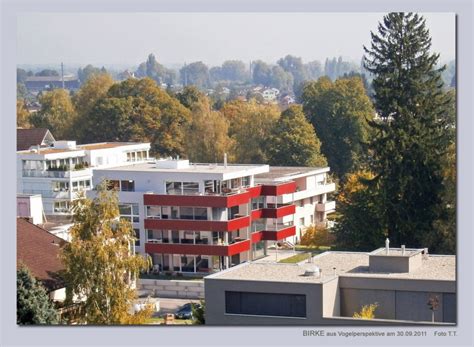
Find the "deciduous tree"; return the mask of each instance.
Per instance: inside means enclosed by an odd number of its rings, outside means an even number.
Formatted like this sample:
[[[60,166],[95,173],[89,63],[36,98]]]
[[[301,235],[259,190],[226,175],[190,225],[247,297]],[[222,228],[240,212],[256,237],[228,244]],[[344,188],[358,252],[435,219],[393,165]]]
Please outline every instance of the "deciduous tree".
[[[276,123],[269,141],[267,145],[269,156],[269,162],[271,165],[294,166],[310,166],[323,167],[327,165],[327,160],[320,152],[320,142],[316,135],[312,126],[306,119],[301,106],[297,105],[291,105],[288,109],[283,112]]]
[[[133,251],[134,239],[134,231],[129,221],[119,220],[118,196],[114,190],[107,190],[106,180],[97,186],[97,196],[92,200],[81,196],[75,203],[73,208],[74,214],[73,220],[74,224],[71,230],[71,242],[64,246],[61,256],[65,266],[65,275],[70,291],[68,295],[69,301],[75,295],[78,300],[78,319],[81,323],[94,324],[141,324],[150,316],[150,307],[135,314],[131,312],[133,302],[136,297],[136,291],[132,285],[140,271],[147,269],[147,261],[141,255],[135,255]]]

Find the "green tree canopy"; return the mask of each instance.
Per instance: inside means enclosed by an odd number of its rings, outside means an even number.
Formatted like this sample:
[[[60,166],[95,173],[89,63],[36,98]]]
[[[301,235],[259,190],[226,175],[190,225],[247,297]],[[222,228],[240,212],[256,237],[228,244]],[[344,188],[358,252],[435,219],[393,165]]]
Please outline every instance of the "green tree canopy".
[[[185,154],[185,138],[184,129],[191,118],[190,111],[180,104],[178,100],[172,97],[165,91],[158,87],[154,81],[148,78],[141,79],[130,79],[117,83],[110,87],[106,95],[97,101],[88,116],[81,118],[87,122],[89,131],[84,137],[84,141],[89,142],[116,141],[133,141],[150,142],[152,152],[160,156],[179,155]]]
[[[76,112],[68,91],[63,89],[56,89],[51,91],[45,92],[38,98],[42,108],[31,117],[31,124],[36,127],[48,128],[58,140],[64,140],[69,139],[76,116]]]
[[[180,75],[181,83],[186,86],[193,85],[201,89],[208,88],[210,86],[209,71],[208,67],[202,62],[198,61],[184,66],[180,71]]]
[[[87,139],[91,124],[85,121],[89,116],[97,102],[106,96],[109,89],[114,83],[114,81],[110,74],[106,73],[99,73],[90,75],[73,97],[73,103],[78,115],[75,124],[73,128],[74,138],[80,142],[84,142],[84,139]]]
[[[366,54],[364,61],[365,68],[374,75],[373,81],[375,105],[380,121],[369,122],[371,126],[376,132],[376,136],[368,143],[371,155],[370,170],[376,175],[371,184],[373,193],[373,203],[381,206],[379,218],[394,245],[408,244],[412,247],[428,247],[436,252],[438,244],[426,244],[426,235],[430,233],[436,221],[440,219],[447,207],[442,198],[443,190],[443,158],[452,140],[449,121],[450,106],[452,102],[450,96],[444,92],[441,77],[442,68],[436,68],[440,56],[431,52],[431,39],[423,16],[411,13],[388,13],[379,25],[377,33],[372,33],[372,40],[370,48],[365,48]]]
[[[55,324],[59,323],[59,316],[45,289],[40,282],[35,279],[29,270],[25,266],[21,266],[17,271],[17,324],[23,325],[38,324]]]
[[[273,127],[280,115],[278,107],[271,105],[258,104],[256,100],[254,99],[248,102],[236,100],[226,103],[221,110],[222,113],[229,122],[229,135],[234,143],[232,154],[228,159],[238,163],[259,163],[264,164],[268,163],[267,144],[272,134]]]
[[[327,159],[332,171],[341,179],[348,173],[358,169],[366,162],[366,151],[362,143],[368,141],[370,128],[367,121],[373,119],[375,111],[370,100],[366,94],[362,80],[357,77],[339,79],[333,82],[328,77],[322,77],[318,81],[306,82],[301,97],[304,111],[314,128],[318,137],[322,141],[321,151]]]
[[[327,165],[327,160],[320,152],[320,142],[316,135],[312,126],[306,119],[301,106],[297,105],[291,105],[288,109],[283,112],[277,122],[273,130],[272,135],[268,144],[269,161],[270,165],[297,166],[314,166],[321,167]]]
[[[123,220],[119,220],[118,195],[114,190],[107,190],[107,182],[103,181],[97,188],[97,196],[92,200],[81,197],[74,204],[73,226],[71,230],[71,242],[64,246],[61,257],[65,265],[65,277],[69,286],[68,301],[75,295],[79,300],[78,319],[81,323],[94,324],[142,324],[150,314],[149,310],[140,311],[137,315],[130,313],[133,301],[136,297],[136,292],[132,285],[140,271],[146,269],[148,263],[142,256],[133,254],[133,248],[135,236],[130,222]]]
[[[81,83],[83,83],[87,82],[90,77],[94,75],[107,73],[104,67],[100,68],[92,66],[94,65],[89,64],[83,68],[79,68],[77,74],[78,72],[78,79],[79,79]]]

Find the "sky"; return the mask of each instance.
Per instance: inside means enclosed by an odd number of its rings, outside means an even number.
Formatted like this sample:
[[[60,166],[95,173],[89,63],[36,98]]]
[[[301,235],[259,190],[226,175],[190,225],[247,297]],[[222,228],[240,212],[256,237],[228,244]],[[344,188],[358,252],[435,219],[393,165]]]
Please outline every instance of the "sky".
[[[80,64],[134,66],[145,60],[149,53],[154,53],[160,63],[168,65],[202,61],[210,66],[219,65],[225,60],[238,59],[247,62],[258,59],[271,63],[288,54],[302,57],[304,62],[318,60],[324,63],[326,57],[342,56],[346,60],[360,61],[363,54],[363,45],[370,45],[370,31],[375,31],[384,13],[96,13],[27,13],[19,15],[17,25],[17,64]],[[451,13],[425,13],[425,17],[432,37],[432,50],[441,54],[440,62],[446,62],[455,58],[455,15]]]

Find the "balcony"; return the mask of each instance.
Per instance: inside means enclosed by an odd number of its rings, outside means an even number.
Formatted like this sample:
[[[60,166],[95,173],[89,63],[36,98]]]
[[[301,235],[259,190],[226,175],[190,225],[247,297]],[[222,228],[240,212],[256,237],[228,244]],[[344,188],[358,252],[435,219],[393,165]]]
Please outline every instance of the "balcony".
[[[178,230],[201,231],[232,231],[247,227],[250,225],[250,216],[244,216],[225,221],[198,220],[178,219],[153,219],[147,218],[144,223],[146,229],[165,230]]]
[[[160,194],[144,194],[144,205],[173,206],[200,207],[232,207],[248,203],[250,199],[250,195],[248,191],[244,190],[237,190],[236,191],[232,191],[223,194],[203,193],[201,194],[195,193],[184,195]]]
[[[22,173],[23,177],[46,178],[73,178],[77,177],[90,176],[92,172],[90,168],[82,168],[84,169],[74,170],[26,170],[24,169]]]
[[[288,237],[292,236],[296,234],[296,229],[292,222],[287,223],[279,223],[271,225],[266,225],[264,230],[260,233],[262,233],[261,239],[264,240],[275,240],[273,241],[284,239]],[[252,237],[257,237],[256,235]]]
[[[334,192],[336,188],[335,183],[327,183],[325,184],[317,185],[313,188],[296,191],[292,194],[286,194],[278,198],[278,202],[285,203],[289,203],[300,200],[305,199],[327,193]]]
[[[145,253],[151,253],[176,254],[197,255],[231,256],[250,250],[250,240],[242,240],[226,245],[215,245],[193,244],[154,243],[147,242],[145,245]]]
[[[334,211],[336,207],[336,205],[335,201],[328,201],[324,203],[317,203],[316,206],[316,211],[319,212],[325,212]]]
[[[40,190],[36,189],[32,190],[24,189],[23,192],[25,194],[38,194],[42,196],[44,198],[65,199],[74,199],[78,197],[80,193],[84,192],[84,193],[88,191],[91,187],[86,187],[85,189],[77,191],[72,191],[64,189],[65,190]]]
[[[293,180],[288,182],[284,182],[279,184],[269,185],[262,185],[261,194],[261,195],[266,196],[278,196],[286,194],[294,193],[296,189],[296,184]]]
[[[295,206],[292,204],[267,204],[267,208],[263,208],[262,211],[261,218],[280,218],[286,216],[291,215],[295,213]]]

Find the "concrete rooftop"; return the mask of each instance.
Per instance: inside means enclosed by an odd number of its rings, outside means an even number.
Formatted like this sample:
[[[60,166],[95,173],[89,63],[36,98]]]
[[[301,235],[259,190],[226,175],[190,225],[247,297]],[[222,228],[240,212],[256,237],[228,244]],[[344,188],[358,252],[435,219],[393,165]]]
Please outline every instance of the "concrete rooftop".
[[[334,267],[336,275],[341,276],[376,278],[413,279],[455,281],[456,272],[456,260],[454,255],[429,255],[427,259],[424,259],[421,267],[410,273],[383,273],[369,272],[369,253],[357,252],[325,252],[313,258],[312,263],[305,263],[301,265],[295,264],[273,263],[245,263],[241,265],[219,273],[211,275],[213,278],[259,281],[290,282],[321,283],[334,277]],[[321,277],[303,276],[306,270],[314,269],[316,265],[321,269],[322,273]]]

